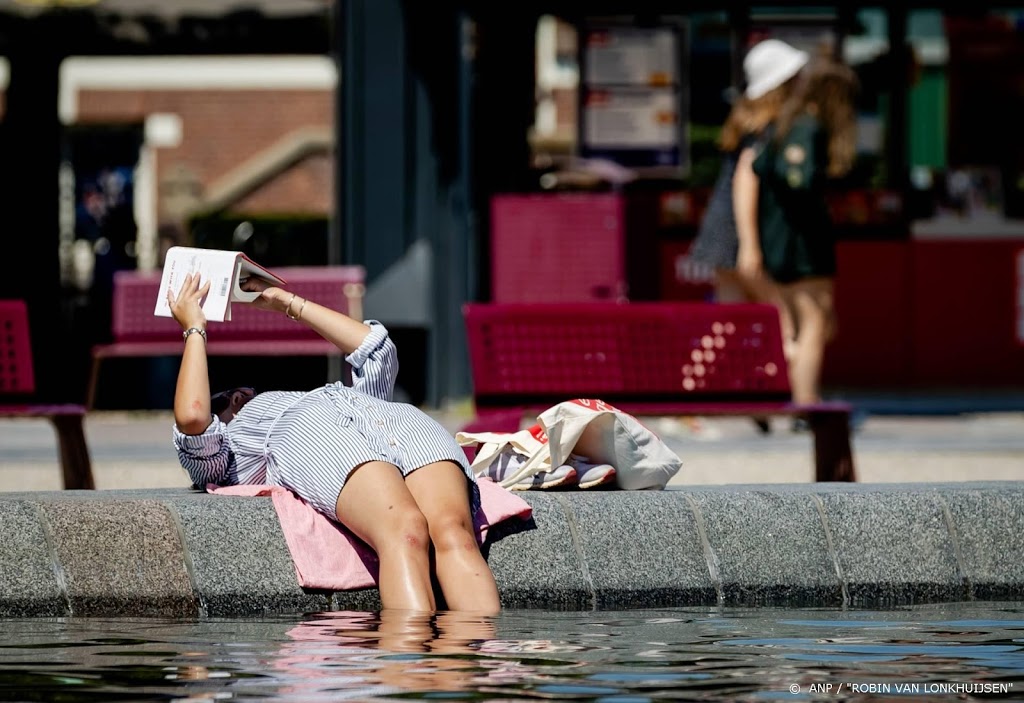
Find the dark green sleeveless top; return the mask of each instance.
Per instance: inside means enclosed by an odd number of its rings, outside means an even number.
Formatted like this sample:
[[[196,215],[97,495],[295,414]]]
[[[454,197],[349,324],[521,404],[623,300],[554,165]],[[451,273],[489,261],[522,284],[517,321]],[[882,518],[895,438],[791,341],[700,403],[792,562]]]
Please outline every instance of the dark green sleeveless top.
[[[806,115],[797,119],[787,134],[777,140],[770,129],[753,164],[753,169],[760,179],[758,205],[759,231],[765,269],[776,281],[785,283],[809,277],[835,275],[835,243],[832,224],[825,200],[825,188],[827,161],[827,135],[813,117]]]

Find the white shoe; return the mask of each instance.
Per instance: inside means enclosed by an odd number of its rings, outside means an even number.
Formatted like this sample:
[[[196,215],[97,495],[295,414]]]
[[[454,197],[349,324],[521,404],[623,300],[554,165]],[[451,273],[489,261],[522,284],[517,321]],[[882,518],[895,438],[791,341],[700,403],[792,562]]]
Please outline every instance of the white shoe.
[[[568,486],[574,484],[577,478],[577,470],[573,467],[566,464],[550,471],[542,472],[523,478],[511,486],[511,490],[540,490]]]
[[[529,458],[518,453],[510,446],[506,445],[502,450],[491,462],[486,470],[485,475],[500,485],[507,476],[514,474]]]
[[[568,486],[574,484],[578,473],[574,467],[566,465],[553,470],[541,472],[522,478],[507,487],[511,490],[545,489]],[[517,472],[530,458],[515,451],[511,446],[506,446],[492,461],[484,474],[499,484],[503,484],[506,479]]]
[[[571,453],[566,464],[558,468],[574,468],[577,475],[577,482],[580,489],[587,489],[611,483],[615,481],[616,470],[611,464],[595,464],[590,462],[585,458]]]

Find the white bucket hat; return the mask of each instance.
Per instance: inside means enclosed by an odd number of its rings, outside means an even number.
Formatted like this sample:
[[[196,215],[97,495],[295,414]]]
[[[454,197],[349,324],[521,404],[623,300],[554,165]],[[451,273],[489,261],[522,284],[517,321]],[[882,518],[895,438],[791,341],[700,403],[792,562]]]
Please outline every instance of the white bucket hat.
[[[756,99],[783,84],[798,73],[809,60],[809,54],[777,39],[767,39],[757,44],[749,50],[744,60],[743,65],[747,83],[745,94],[748,99]]]

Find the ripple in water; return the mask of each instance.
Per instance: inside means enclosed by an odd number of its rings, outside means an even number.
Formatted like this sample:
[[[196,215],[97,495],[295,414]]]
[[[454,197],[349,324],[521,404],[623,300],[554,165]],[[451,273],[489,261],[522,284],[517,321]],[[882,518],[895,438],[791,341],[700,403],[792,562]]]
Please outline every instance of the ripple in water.
[[[1024,699],[1024,603],[973,603],[874,611],[684,608],[652,611],[586,612],[507,611],[494,619],[448,612],[435,614],[334,612],[252,619],[4,619],[0,659],[0,701],[291,701],[392,700],[505,701],[556,700],[627,703],[682,699],[736,701],[879,700],[893,698],[942,701]]]

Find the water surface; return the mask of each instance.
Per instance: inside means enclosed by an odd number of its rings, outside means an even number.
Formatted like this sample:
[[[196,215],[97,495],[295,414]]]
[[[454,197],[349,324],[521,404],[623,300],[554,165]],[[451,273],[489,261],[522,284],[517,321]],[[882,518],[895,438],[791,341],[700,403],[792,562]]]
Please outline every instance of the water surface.
[[[109,618],[6,619],[0,622],[0,701],[277,701],[402,700],[501,701],[557,700],[626,703],[667,700],[936,700],[1024,700],[1024,603],[973,603],[910,607],[890,610],[688,608],[610,612],[508,611],[493,619],[446,613],[429,616],[400,613],[335,612],[255,618],[186,620]]]

